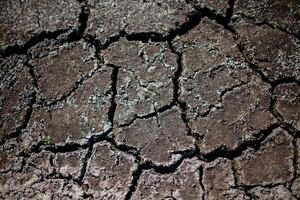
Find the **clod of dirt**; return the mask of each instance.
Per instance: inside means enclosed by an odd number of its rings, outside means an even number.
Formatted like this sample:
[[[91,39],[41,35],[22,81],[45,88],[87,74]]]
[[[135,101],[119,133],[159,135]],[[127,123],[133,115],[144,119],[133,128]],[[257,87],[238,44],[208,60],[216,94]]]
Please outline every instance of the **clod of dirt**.
[[[69,30],[77,28],[78,24],[78,19],[81,8],[80,3],[76,1],[68,0],[54,0],[50,1],[46,0],[17,1],[11,0],[5,1],[0,1],[0,19],[1,23],[0,32],[0,43],[1,49],[9,46],[18,45],[22,46],[29,41],[34,42],[33,36],[37,41],[39,35],[45,35],[50,32],[56,32],[59,30]]]
[[[172,79],[178,67],[176,62],[177,56],[171,52],[166,43],[145,43],[133,41],[127,41],[124,38],[117,43],[112,44],[107,50],[103,51],[102,55],[105,63],[114,65],[120,67],[118,75],[117,86],[117,90],[115,102],[117,103],[115,118],[115,122],[120,125],[128,123],[133,120],[136,116],[143,116],[153,112],[162,107],[169,105],[173,99],[173,88]]]
[[[201,162],[195,158],[191,159],[188,159],[183,162],[174,173],[168,174],[161,174],[157,173],[153,170],[144,171],[141,175],[138,186],[136,191],[132,197],[132,199],[175,199],[188,199],[192,200],[201,199],[203,192],[199,182],[201,178],[200,176],[199,169]]]
[[[204,165],[203,174],[203,183],[205,191],[204,198],[205,199],[241,199],[248,200],[251,198],[245,194],[242,190],[236,189],[236,185],[235,180],[234,173],[232,169],[231,162],[230,160],[220,158],[211,163],[207,164]]]
[[[94,36],[102,42],[100,43],[105,43],[108,38],[116,35],[125,30],[128,34],[143,33],[157,33],[163,35],[167,35],[170,30],[174,29],[188,20],[187,16],[193,12],[192,6],[186,4],[184,0],[166,0],[152,1],[154,0],[146,1],[116,1],[118,0],[101,1],[89,0],[89,4],[91,8],[90,20],[86,32],[88,34]]]
[[[111,77],[112,69],[103,67],[98,69],[93,76],[84,81],[81,85],[62,101],[57,103],[56,105],[49,108],[44,108],[40,106],[35,106],[28,128],[32,135],[39,135],[43,138],[51,137],[53,143],[58,143],[69,142],[88,138],[94,134],[99,134],[105,132],[111,127],[111,123],[109,122],[108,115],[110,106],[111,92]]]
[[[240,15],[250,19],[254,20],[255,23],[266,23],[275,28],[279,28],[284,29],[291,33],[296,35],[296,36],[300,37],[300,21],[299,0],[287,0],[283,1],[279,0],[263,0],[258,2],[254,0],[237,0],[234,11],[234,15]]]
[[[27,68],[24,64],[26,60],[25,56],[11,56],[5,59],[0,57],[0,66],[1,70],[0,75],[0,125],[0,141],[5,138],[10,136],[13,134],[17,135],[17,134],[24,125],[28,119],[31,107],[34,92],[32,83],[32,79]]]
[[[300,88],[299,84],[295,83],[290,83],[292,84],[282,84],[277,87],[274,92],[275,94],[276,101],[275,105],[275,109],[283,118],[284,122],[290,124],[296,129],[300,132]]]
[[[242,47],[242,51],[248,61],[255,65],[260,72],[271,81],[275,81],[292,77],[299,81],[300,79],[300,45],[298,40],[293,36],[287,34],[277,29],[275,29],[266,25],[260,25],[262,26],[255,25],[246,20],[239,20],[233,24],[235,29],[240,36],[240,40]]]
[[[87,194],[91,195],[96,199],[120,199],[118,198],[124,199],[133,177],[132,176],[133,171],[136,169],[136,164],[134,164],[133,158],[118,150],[114,150],[112,145],[101,142],[96,144],[93,150],[92,155],[88,163],[86,174],[83,180],[83,184],[88,187]]]
[[[288,189],[281,185],[273,187],[270,188],[256,187],[250,190],[250,194],[255,198],[263,200],[275,199],[278,200],[296,200],[296,198],[292,195]]]
[[[142,161],[150,161],[158,165],[168,165],[179,159],[182,155],[176,154],[176,152],[186,150],[193,149],[193,138],[187,135],[186,127],[184,123],[181,119],[178,109],[175,108],[159,114],[158,114],[157,118],[154,117],[146,119],[138,119],[132,124],[128,127],[121,128],[117,131],[113,132],[113,135],[115,135],[116,142],[121,144],[125,144],[131,147],[134,147],[140,151]]]
[[[224,17],[226,16],[226,13],[227,11],[230,7],[228,3],[228,1],[209,0],[208,0],[191,0],[191,1],[197,8],[202,9],[207,9],[212,12],[215,12],[215,14],[220,15]]]
[[[265,129],[275,121],[269,110],[270,102],[270,86],[262,81],[256,76],[251,71],[239,51],[230,32],[223,29],[223,27],[205,18],[204,18],[198,26],[193,29],[188,33],[175,41],[175,45],[179,51],[183,53],[182,59],[183,65],[183,69],[181,81],[181,91],[180,100],[186,102],[188,110],[187,116],[191,124],[192,132],[204,138],[197,143],[200,151],[204,153],[209,153],[219,148],[223,148],[231,150],[236,149],[242,142],[252,140],[261,130]]]
[[[293,161],[294,153],[293,155],[292,137],[285,131],[279,128],[274,130],[272,134],[263,142],[261,147],[257,152],[250,151],[239,157],[235,159],[234,164],[236,172],[237,180],[239,185],[244,185],[248,186],[259,185],[263,186],[277,184],[281,184],[288,183],[293,177],[294,166],[293,165]]]

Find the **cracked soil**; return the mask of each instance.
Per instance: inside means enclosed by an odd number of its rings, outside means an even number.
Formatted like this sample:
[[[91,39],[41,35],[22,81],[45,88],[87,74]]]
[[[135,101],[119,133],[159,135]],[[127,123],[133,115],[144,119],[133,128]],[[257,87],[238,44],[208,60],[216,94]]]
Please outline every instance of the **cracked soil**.
[[[206,0],[40,0],[0,0],[0,189],[0,199],[109,199],[224,200],[293,200],[300,199],[300,0],[230,0],[226,1]]]

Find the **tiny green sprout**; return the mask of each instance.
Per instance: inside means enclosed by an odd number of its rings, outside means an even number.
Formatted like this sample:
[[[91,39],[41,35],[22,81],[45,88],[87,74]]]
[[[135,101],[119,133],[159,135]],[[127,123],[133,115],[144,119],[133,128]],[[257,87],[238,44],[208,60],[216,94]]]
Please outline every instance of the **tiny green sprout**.
[[[49,136],[47,136],[47,137],[43,139],[42,143],[45,145],[50,145],[54,144],[53,139]]]
[[[114,151],[117,150],[117,146],[115,144],[111,144],[113,145],[110,145],[110,149]]]
[[[207,6],[207,9],[212,12],[214,9],[213,7],[209,6]]]
[[[275,21],[271,21],[271,24],[274,29],[277,29],[279,26],[279,22]]]

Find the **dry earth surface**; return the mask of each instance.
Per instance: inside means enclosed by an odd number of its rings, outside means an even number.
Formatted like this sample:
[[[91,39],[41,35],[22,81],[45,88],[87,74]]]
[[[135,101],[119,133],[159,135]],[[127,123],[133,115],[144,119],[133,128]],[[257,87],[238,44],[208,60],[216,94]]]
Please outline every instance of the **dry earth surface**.
[[[300,0],[231,0],[227,1],[205,0],[40,0],[0,0],[0,199],[134,199],[235,200],[297,200],[300,196]]]

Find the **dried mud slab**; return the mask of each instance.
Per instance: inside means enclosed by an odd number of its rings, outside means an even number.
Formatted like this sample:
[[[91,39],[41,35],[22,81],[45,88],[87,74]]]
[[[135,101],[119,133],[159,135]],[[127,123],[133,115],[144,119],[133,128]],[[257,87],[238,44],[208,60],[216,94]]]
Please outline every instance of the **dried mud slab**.
[[[292,180],[294,168],[293,164],[294,150],[293,152],[292,138],[287,132],[279,128],[274,130],[272,134],[263,142],[261,148],[257,151],[250,151],[235,159],[234,162],[235,172],[236,170],[237,181],[239,185],[252,186],[258,185],[262,186],[287,183]]]
[[[92,135],[102,133],[108,130],[111,126],[108,118],[108,114],[110,106],[111,90],[111,81],[110,77],[112,72],[111,68],[102,66],[94,75],[85,81],[69,96],[63,101],[49,108],[45,108],[35,105],[29,125],[28,131],[31,135],[40,136],[45,142],[49,136],[54,144],[55,143],[72,142],[77,140],[86,139]]]
[[[39,92],[38,97],[40,101],[45,101],[48,103],[58,100],[68,95],[76,85],[82,79],[92,72],[92,70],[97,66],[97,62],[94,53],[95,49],[84,42],[80,41],[73,43],[66,43],[61,46],[58,42],[52,41],[46,41],[39,44],[30,49],[30,53],[32,58],[29,63],[34,69],[35,76]]]
[[[88,188],[87,193],[90,196],[96,199],[124,199],[128,191],[128,189],[133,179],[132,174],[137,167],[132,157],[124,153],[114,149],[112,145],[101,142],[95,145],[90,159],[88,162],[87,168],[85,176],[83,180],[83,184]]]
[[[251,141],[260,136],[262,130],[266,130],[274,122],[274,118],[268,110],[269,104],[269,92],[268,94],[269,87],[259,80],[255,80],[246,85],[232,91],[224,96],[222,106],[220,109],[212,112],[207,116],[197,118],[194,123],[193,128],[194,132],[204,136],[198,145],[200,150],[204,153],[210,153],[216,149],[235,150],[243,143],[247,141]]]
[[[219,25],[205,18],[204,18],[199,25],[177,40],[175,44],[179,51],[183,52],[183,69],[181,81],[181,91],[180,100],[187,103],[188,111],[187,116],[191,125],[192,132],[204,138],[198,144],[200,151],[206,154],[220,148],[232,150],[236,149],[239,145],[245,141],[252,140],[262,130],[266,129],[273,123],[274,119],[269,111],[270,99],[270,86],[262,81],[252,73],[239,51],[230,32],[226,31]]]
[[[263,0],[258,2],[254,0],[237,0],[235,5],[234,14],[254,20],[254,22],[260,24],[267,23],[275,28],[279,28],[284,29],[291,33],[297,35],[295,36],[300,37],[300,8],[299,10],[300,2],[297,0]]]
[[[295,179],[291,186],[291,190],[293,195],[298,198],[300,198],[300,177],[299,177]]]
[[[236,189],[235,176],[233,170],[232,171],[231,161],[226,159],[220,158],[211,163],[207,164],[204,165],[203,172],[203,178],[202,182],[204,186],[204,199],[212,200],[215,199],[241,199],[248,200],[251,198],[245,194],[242,190]]]
[[[229,0],[225,1],[207,0],[122,0],[79,0],[55,1],[36,0],[0,1],[0,199],[134,199],[165,199],[246,200],[255,199],[294,200],[300,198],[300,122],[299,118],[300,74],[300,5],[298,0],[261,0]]]
[[[153,170],[147,170],[142,173],[136,190],[131,199],[147,199],[151,200],[162,199],[187,199],[191,200],[202,199],[203,191],[200,184],[200,179],[201,179],[199,170],[201,163],[196,158],[184,160],[174,173],[167,174],[163,174],[157,173]]]
[[[60,179],[46,179],[48,180],[41,181],[37,181],[32,183],[32,179],[28,182],[25,183],[21,182],[25,185],[21,186],[17,185],[23,189],[17,189],[10,193],[9,194],[3,193],[5,195],[0,194],[0,198],[7,199],[16,199],[14,198],[21,199],[83,199],[84,193],[83,189],[78,185],[74,182]],[[9,183],[12,184],[14,183]]]
[[[297,154],[296,155],[296,164],[297,174],[300,174],[300,139],[297,139],[296,146],[296,150]]]
[[[262,72],[269,80],[274,81],[281,80],[279,79],[293,78],[299,81],[300,79],[300,45],[299,40],[294,37],[283,32],[277,29],[272,28],[266,25],[255,25],[246,20],[239,20],[233,24],[234,28],[240,36],[240,41],[242,45],[242,51],[248,61],[257,66],[257,70]]]
[[[75,29],[78,25],[78,19],[81,8],[80,3],[76,1],[70,0],[65,1],[61,0],[52,0],[54,1],[41,0],[19,1],[8,0],[6,1],[0,1],[0,20],[1,24],[0,31],[0,43],[1,49],[8,46],[19,45],[24,45],[34,37],[49,32],[55,32],[61,30]]]
[[[31,56],[30,64],[33,68],[36,80],[37,94],[37,101],[39,104],[34,106],[32,116],[26,131],[40,140],[51,140],[50,143],[58,143],[69,142],[88,138],[93,134],[98,134],[107,131],[111,126],[108,117],[109,110],[111,105],[112,91],[111,84],[112,68],[104,65],[100,65],[94,55],[94,48],[81,41],[69,44],[60,45],[51,41],[47,41],[34,47],[30,50]]]
[[[77,180],[79,179],[81,175],[85,157],[87,153],[87,150],[80,150],[78,151],[71,152],[57,153],[55,156],[53,160],[53,164],[56,169],[58,174],[59,174],[63,177],[70,178]]]
[[[174,44],[177,50],[183,53],[182,58],[183,72],[180,80],[181,86],[181,94],[180,99],[188,103],[189,111],[196,111],[201,115],[205,113],[213,106],[217,106],[220,100],[221,95],[228,90],[248,82],[249,71],[233,40],[231,33],[225,30],[219,25],[212,21],[206,18],[201,20],[200,24],[186,34],[174,41]]]
[[[120,32],[125,30],[128,34],[139,33],[156,33],[164,35],[167,35],[170,30],[174,29],[179,25],[181,25],[188,20],[188,15],[192,13],[193,9],[182,0],[171,0],[161,1],[163,0],[156,1],[152,0],[148,1],[136,1],[132,2],[127,0],[123,1],[111,0],[107,1],[89,0],[88,3],[89,3],[91,12],[88,26],[86,32],[88,34],[94,36],[102,42],[100,43],[105,43],[108,38],[119,34]]]
[[[187,135],[187,130],[185,125],[181,119],[179,110],[175,108],[162,113],[159,113],[157,117],[154,117],[146,119],[138,119],[131,124],[130,126],[118,129],[112,133],[115,138],[116,142],[120,144],[124,144],[137,149],[141,153],[141,158],[143,162],[150,161],[158,165],[167,165],[171,164],[177,160],[182,156],[175,153],[181,151],[193,149],[194,141],[192,137]]]
[[[281,185],[273,187],[270,188],[256,187],[250,190],[250,192],[249,192],[254,199],[267,200],[271,199],[282,200],[296,200],[296,198],[292,195],[288,189]]]
[[[31,107],[33,95],[33,91],[32,78],[29,72],[28,67],[24,64],[26,60],[25,56],[12,56],[5,58],[0,58],[0,65],[1,69],[0,76],[0,126],[0,141],[9,136],[18,132],[23,127],[27,120]]]
[[[284,122],[290,124],[299,131],[300,129],[300,85],[297,83],[293,83],[289,84],[282,84],[277,87],[274,92],[276,100],[275,106],[275,110],[281,115],[284,121]]]
[[[19,146],[16,141],[17,140],[12,140],[8,142],[7,142],[0,146],[0,161],[1,159],[0,166],[0,175],[1,177],[1,173],[6,173],[10,171],[16,171],[23,167],[22,166],[23,158],[19,157],[18,158]]]
[[[56,191],[64,185],[58,183],[65,181],[45,180],[46,176],[51,173],[52,168],[49,160],[52,153],[44,152],[40,152],[42,153],[32,155],[29,159],[25,162],[20,163],[22,167],[18,170],[15,171],[13,170],[1,175],[0,178],[0,197],[3,197],[5,199],[25,199],[38,198],[42,192],[51,196]]]
[[[143,116],[154,112],[160,108],[169,105],[173,99],[173,85],[172,78],[178,66],[176,61],[177,57],[175,54],[172,54],[166,43],[146,43],[131,41],[127,41],[123,39],[116,43],[112,44],[108,49],[103,52],[102,56],[106,64],[114,65],[119,67],[116,96],[115,101],[117,105],[115,117],[114,119],[117,124],[126,124],[130,122],[138,116]]]
[[[227,12],[227,11],[230,7],[228,1],[209,0],[208,0],[191,0],[191,1],[197,8],[204,9],[210,9],[208,10],[217,13],[215,14],[222,15],[224,17],[226,16]]]

